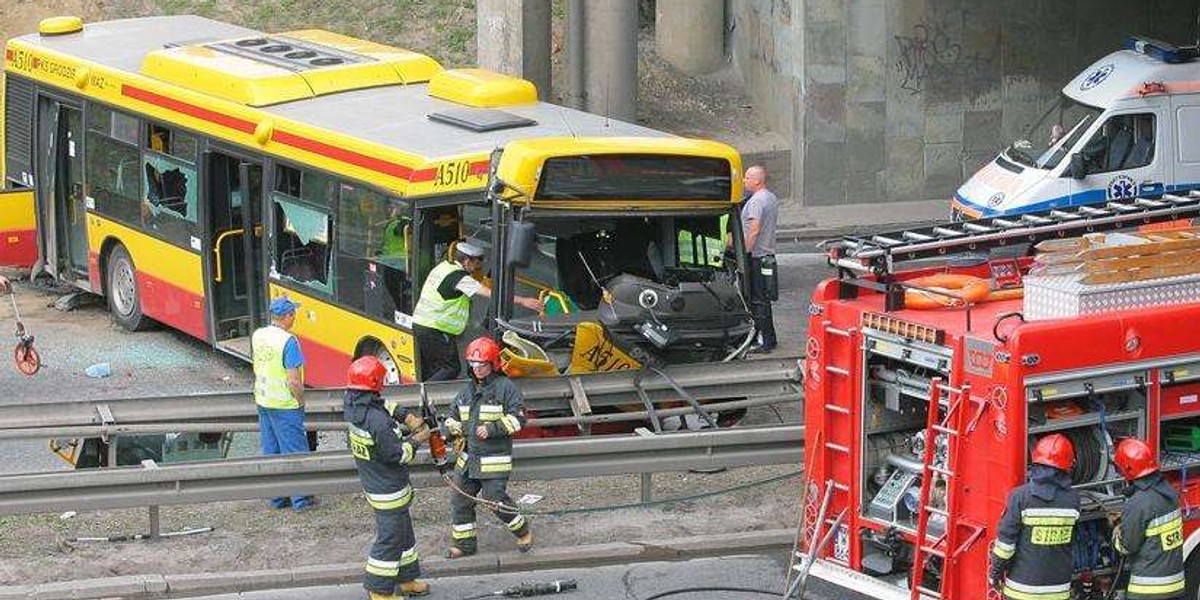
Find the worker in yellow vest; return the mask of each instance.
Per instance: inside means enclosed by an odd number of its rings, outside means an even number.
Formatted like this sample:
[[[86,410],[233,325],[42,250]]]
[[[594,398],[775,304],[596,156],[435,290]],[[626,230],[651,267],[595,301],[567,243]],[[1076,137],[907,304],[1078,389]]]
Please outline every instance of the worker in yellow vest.
[[[477,295],[491,299],[491,290],[469,275],[482,265],[484,254],[482,248],[468,241],[461,241],[455,245],[454,259],[441,262],[433,268],[425,280],[414,313],[414,335],[420,355],[420,374],[423,381],[453,380],[459,377],[461,366],[458,356],[457,339],[466,328],[470,312],[471,298]],[[542,302],[535,298],[518,296],[513,298],[516,304],[536,312],[542,311]]]
[[[255,376],[254,394],[258,412],[263,455],[305,453],[310,450],[305,430],[303,369],[304,359],[298,339],[290,332],[295,320],[295,311],[300,306],[285,295],[273,300],[270,305],[271,324],[256,330],[252,336],[253,371]],[[303,510],[314,505],[316,501],[310,496],[301,495],[290,498],[281,497],[272,499],[270,503],[273,508],[285,508],[290,504],[295,510]]]

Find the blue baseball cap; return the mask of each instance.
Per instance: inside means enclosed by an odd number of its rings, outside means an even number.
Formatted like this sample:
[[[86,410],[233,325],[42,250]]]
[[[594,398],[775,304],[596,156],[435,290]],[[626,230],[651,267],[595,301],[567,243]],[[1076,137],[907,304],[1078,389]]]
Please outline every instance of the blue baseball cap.
[[[286,296],[282,296],[273,300],[270,305],[270,311],[273,316],[286,316],[295,312],[298,307],[300,307],[300,303],[293,301]]]

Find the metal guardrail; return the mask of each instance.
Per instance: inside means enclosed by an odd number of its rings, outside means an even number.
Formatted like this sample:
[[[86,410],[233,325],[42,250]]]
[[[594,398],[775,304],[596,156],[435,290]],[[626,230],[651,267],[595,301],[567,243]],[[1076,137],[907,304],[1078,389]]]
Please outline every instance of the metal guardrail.
[[[257,411],[250,391],[122,399],[0,406],[0,439],[78,437],[193,431],[252,431],[257,429]],[[531,419],[531,425],[585,424],[623,418],[591,413],[594,408],[679,401],[680,396],[666,380],[649,371],[622,371],[566,377],[514,379],[524,396],[526,408],[541,416]],[[668,366],[664,371],[698,401],[733,401],[713,404],[712,409],[729,409],[799,400],[802,394],[800,368],[795,358]],[[312,389],[305,392],[306,420],[312,429],[339,429],[344,427],[341,412],[344,389]],[[460,380],[387,387],[384,397],[415,408],[424,396],[436,406],[448,406],[463,385]],[[659,416],[691,412],[691,408],[658,409]],[[646,400],[637,392],[640,385]]]
[[[324,494],[357,492],[361,489],[352,457],[345,450],[304,455],[291,455],[170,464],[0,476],[0,515],[50,513],[71,510],[95,510],[269,498],[300,493]],[[803,425],[765,427],[709,430],[681,433],[526,440],[514,444],[515,478],[543,480],[626,474],[642,474],[693,469],[802,463]],[[428,487],[441,481],[424,451],[410,469],[415,487]]]

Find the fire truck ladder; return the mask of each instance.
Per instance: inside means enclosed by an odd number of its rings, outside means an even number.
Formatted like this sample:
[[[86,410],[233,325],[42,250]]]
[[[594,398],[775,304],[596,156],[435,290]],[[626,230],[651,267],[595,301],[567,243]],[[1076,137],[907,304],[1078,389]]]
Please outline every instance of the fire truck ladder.
[[[944,598],[942,591],[952,589],[958,559],[983,533],[982,527],[957,521],[961,491],[957,476],[961,451],[966,438],[974,429],[987,406],[987,402],[971,397],[969,384],[964,384],[960,390],[943,384],[939,377],[932,381],[922,464],[923,468],[917,516],[917,531],[914,545],[911,599]],[[941,559],[941,579],[938,591],[925,586],[924,581],[931,555]],[[932,489],[937,476],[946,480],[944,509],[931,506]],[[941,535],[931,540],[928,536],[931,516],[939,516],[944,525]],[[936,465],[938,437],[944,437],[946,444],[944,465]],[[964,404],[975,404],[975,410],[971,413]],[[965,529],[966,537],[960,542],[960,529]]]
[[[883,291],[888,311],[903,309],[904,288],[893,280],[895,263],[967,252],[984,251],[999,247],[1035,244],[1040,241],[1185,219],[1200,216],[1200,192],[1192,191],[1185,195],[1164,194],[1161,198],[1136,198],[1112,200],[1102,205],[1085,205],[1045,210],[1017,215],[985,218],[895,231],[867,236],[846,236],[820,242],[819,247],[826,251],[830,265],[838,268],[842,298],[855,298],[859,286]]]

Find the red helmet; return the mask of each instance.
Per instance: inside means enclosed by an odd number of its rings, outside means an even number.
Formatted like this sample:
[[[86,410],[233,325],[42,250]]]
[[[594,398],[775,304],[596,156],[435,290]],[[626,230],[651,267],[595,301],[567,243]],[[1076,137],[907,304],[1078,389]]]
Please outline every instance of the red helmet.
[[[1118,443],[1115,450],[1113,460],[1118,470],[1125,479],[1131,481],[1158,471],[1160,467],[1150,446],[1138,438],[1125,438]]]
[[[1032,463],[1053,467],[1065,471],[1071,470],[1074,462],[1074,453],[1072,444],[1068,438],[1064,435],[1056,433],[1042,437],[1036,443],[1032,453]]]
[[[347,388],[352,389],[372,391],[378,393],[382,391],[386,374],[386,367],[376,356],[365,356],[355,360],[349,367]]]
[[[467,361],[486,362],[490,362],[495,370],[501,370],[500,357],[501,347],[492,338],[484,336],[474,340],[466,347],[465,357]]]

